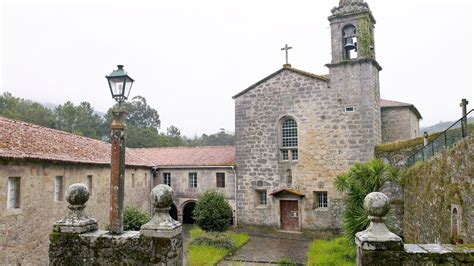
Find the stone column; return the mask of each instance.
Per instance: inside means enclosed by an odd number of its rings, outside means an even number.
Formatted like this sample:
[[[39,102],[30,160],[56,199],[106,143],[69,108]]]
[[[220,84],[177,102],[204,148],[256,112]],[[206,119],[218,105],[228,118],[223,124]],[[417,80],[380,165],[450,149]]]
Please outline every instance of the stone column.
[[[357,265],[377,265],[379,259],[378,252],[381,256],[387,254],[386,251],[393,251],[393,255],[396,256],[401,251],[403,251],[403,242],[401,238],[388,230],[384,222],[384,218],[387,214],[390,208],[390,200],[386,195],[380,192],[372,192],[367,195],[364,200],[364,207],[369,214],[370,224],[366,230],[356,234],[355,240],[357,248]]]
[[[66,192],[66,199],[70,205],[68,206],[69,212],[66,217],[56,222],[53,226],[53,231],[59,233],[74,233],[79,234],[91,231],[94,231],[98,229],[98,227],[96,219],[90,218],[85,214],[84,209],[89,198],[89,193],[87,187],[83,184],[77,183],[69,186]]]

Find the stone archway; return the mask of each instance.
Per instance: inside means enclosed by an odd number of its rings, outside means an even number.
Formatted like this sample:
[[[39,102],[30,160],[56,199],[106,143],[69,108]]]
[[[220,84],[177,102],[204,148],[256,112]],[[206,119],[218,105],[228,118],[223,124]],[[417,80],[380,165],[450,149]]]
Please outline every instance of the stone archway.
[[[195,222],[194,218],[193,217],[193,211],[195,207],[196,203],[197,202],[191,201],[187,203],[186,203],[183,208],[183,224],[194,224]]]
[[[169,212],[169,213],[171,217],[172,218],[177,221],[178,219],[178,211],[175,204],[174,203],[170,206],[171,208]]]

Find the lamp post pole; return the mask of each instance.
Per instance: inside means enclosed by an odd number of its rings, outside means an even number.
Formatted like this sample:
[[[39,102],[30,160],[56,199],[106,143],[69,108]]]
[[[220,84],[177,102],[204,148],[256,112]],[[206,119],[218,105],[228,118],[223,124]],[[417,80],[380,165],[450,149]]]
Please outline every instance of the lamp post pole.
[[[111,72],[111,74],[106,76],[112,96],[119,104],[118,108],[117,108],[112,111],[113,119],[111,126],[111,167],[110,190],[109,228],[109,234],[121,234],[124,232],[123,227],[123,210],[124,196],[125,174],[125,153],[126,149],[125,145],[126,135],[126,125],[125,123],[127,112],[121,109],[121,103],[127,99],[131,89],[134,80],[128,76],[127,72],[123,69],[123,65],[117,65],[118,69]]]
[[[113,111],[113,120],[111,126],[111,167],[110,190],[110,195],[109,232],[112,234],[123,234],[123,211],[124,193],[125,171],[125,144],[126,134],[125,130],[126,126],[124,122],[127,114],[124,110],[117,109]]]

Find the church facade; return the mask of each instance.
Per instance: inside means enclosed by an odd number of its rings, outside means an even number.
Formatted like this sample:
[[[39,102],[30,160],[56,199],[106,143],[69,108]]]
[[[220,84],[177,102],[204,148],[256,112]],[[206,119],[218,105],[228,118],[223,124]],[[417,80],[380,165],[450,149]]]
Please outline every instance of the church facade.
[[[374,147],[382,142],[382,130],[381,103],[379,85],[379,72],[381,68],[375,58],[374,29],[375,20],[367,4],[361,0],[341,0],[338,7],[334,8],[329,19],[331,30],[332,62],[326,65],[329,69],[329,75],[317,75],[296,69],[287,63],[279,70],[234,96],[235,111],[237,189],[237,215],[241,224],[258,224],[277,227],[283,230],[298,231],[304,228],[322,230],[340,228],[342,220],[342,195],[337,192],[333,184],[334,178],[348,169],[356,161],[364,162],[374,158]],[[405,137],[400,134],[389,139],[394,140]],[[418,125],[418,120],[409,124],[414,127]],[[403,107],[394,111],[403,112]],[[386,101],[387,105],[395,102]]]

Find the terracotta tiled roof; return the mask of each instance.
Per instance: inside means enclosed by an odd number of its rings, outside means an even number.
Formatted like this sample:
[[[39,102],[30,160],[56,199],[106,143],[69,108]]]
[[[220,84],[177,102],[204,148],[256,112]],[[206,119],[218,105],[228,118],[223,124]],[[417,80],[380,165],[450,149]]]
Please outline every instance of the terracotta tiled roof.
[[[235,146],[208,146],[206,147],[181,147],[159,148],[148,148],[134,149],[135,152],[140,155],[141,158],[145,158],[149,164],[160,167],[175,166],[233,166],[235,163]]]
[[[413,104],[388,100],[382,99],[381,98],[380,103],[381,108],[388,108],[403,107],[407,107],[411,109],[419,119],[422,119],[422,117],[418,110],[417,109]]]
[[[64,132],[28,123],[0,117],[0,158],[57,161],[78,163],[105,164],[110,164],[110,156],[111,148],[109,143]],[[126,164],[130,166],[145,166],[149,167],[160,166],[230,166],[235,164],[235,148],[232,146],[215,146],[211,147],[200,147],[146,148],[138,149],[126,148]]]
[[[109,143],[72,134],[28,123],[13,120],[0,117],[0,158],[6,158],[57,161],[78,163],[110,164],[110,156],[111,148]],[[141,159],[132,149],[127,149],[126,158],[126,164],[136,166],[148,166],[146,161]]]

